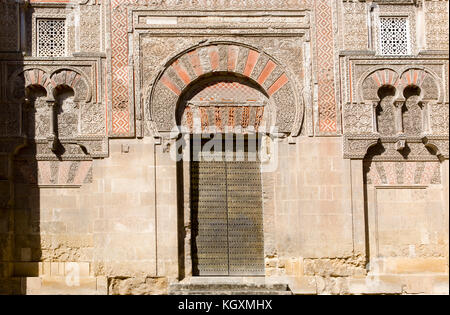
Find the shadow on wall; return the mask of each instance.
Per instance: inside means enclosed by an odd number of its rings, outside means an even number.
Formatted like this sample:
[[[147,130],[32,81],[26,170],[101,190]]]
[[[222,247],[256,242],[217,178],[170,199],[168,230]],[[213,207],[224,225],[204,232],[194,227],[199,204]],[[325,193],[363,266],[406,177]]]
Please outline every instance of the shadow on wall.
[[[41,248],[40,229],[41,219],[40,198],[38,186],[38,163],[36,156],[38,143],[47,139],[37,140],[39,136],[43,131],[45,121],[50,122],[46,90],[43,86],[34,84],[26,84],[31,81],[24,71],[24,63],[23,52],[27,52],[30,46],[23,43],[30,43],[29,34],[21,33],[17,34],[19,20],[15,18],[21,5],[12,0],[1,0],[0,5],[0,18],[3,22],[0,34],[0,65],[4,65],[6,73],[2,73],[0,86],[6,86],[5,93],[0,93],[0,294],[26,294],[29,290],[28,286],[32,281],[26,277],[38,277],[40,273]],[[31,9],[27,9],[24,14],[26,24],[31,21]],[[19,79],[11,83],[11,75],[19,73]],[[43,120],[42,124],[37,123]]]

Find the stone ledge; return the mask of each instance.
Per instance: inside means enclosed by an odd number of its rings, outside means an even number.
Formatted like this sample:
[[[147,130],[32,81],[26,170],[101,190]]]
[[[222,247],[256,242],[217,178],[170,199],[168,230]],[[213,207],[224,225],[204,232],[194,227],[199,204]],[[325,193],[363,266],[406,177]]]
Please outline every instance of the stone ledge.
[[[291,295],[288,284],[269,280],[263,277],[192,277],[177,283],[173,283],[169,285],[169,294],[176,295],[192,294],[199,295],[223,294],[230,295],[230,294],[235,295]]]
[[[0,294],[14,294],[19,295],[21,294],[30,295],[108,295],[106,282],[106,278],[102,277],[83,277],[79,278],[78,283],[71,284],[66,282],[73,280],[60,276],[45,276],[43,277],[16,277],[7,279],[8,283],[12,285],[9,293],[3,293],[0,287]],[[8,284],[4,286],[7,288]]]
[[[65,276],[72,274],[79,273],[79,277],[89,277],[91,274],[90,262],[49,262],[46,261],[42,262],[14,262],[14,277],[40,277],[42,276],[46,277]]]
[[[449,294],[449,274],[436,274],[432,275],[428,274],[424,274],[406,275],[408,274],[398,275],[384,274],[382,275],[371,275],[361,279],[349,279],[348,286],[348,290],[350,294]]]

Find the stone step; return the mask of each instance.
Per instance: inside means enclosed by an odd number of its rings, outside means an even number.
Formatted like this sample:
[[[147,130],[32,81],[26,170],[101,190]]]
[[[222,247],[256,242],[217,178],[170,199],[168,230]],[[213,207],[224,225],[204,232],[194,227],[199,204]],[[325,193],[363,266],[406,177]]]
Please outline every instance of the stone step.
[[[285,284],[237,284],[219,283],[215,284],[209,283],[202,284],[198,283],[179,283],[175,284],[171,284],[169,289],[179,290],[184,291],[184,290],[205,291],[210,291],[211,289],[218,290],[225,290],[225,291],[237,289],[241,291],[269,291],[287,291],[289,287]]]
[[[244,282],[238,279],[217,279],[209,278],[201,279],[197,278],[177,283],[173,283],[169,285],[169,294],[178,295],[188,294],[199,295],[219,294],[228,295],[288,295],[292,294],[287,284],[279,283],[264,283],[264,279],[257,279],[253,282]]]

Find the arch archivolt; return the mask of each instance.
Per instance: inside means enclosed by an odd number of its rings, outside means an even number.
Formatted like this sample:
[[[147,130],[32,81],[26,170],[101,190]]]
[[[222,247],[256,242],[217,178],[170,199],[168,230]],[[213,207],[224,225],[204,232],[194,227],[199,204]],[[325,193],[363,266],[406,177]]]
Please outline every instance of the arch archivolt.
[[[277,127],[280,133],[298,135],[302,122],[304,109],[299,87],[280,63],[271,56],[259,49],[238,43],[230,42],[212,42],[193,47],[169,59],[153,81],[148,100],[147,120],[151,121],[154,129],[159,133],[171,131],[184,120],[180,118],[185,115],[184,111],[205,107],[215,107],[215,114],[203,115],[203,124],[214,125],[218,122],[219,126],[230,125],[231,107],[237,108],[241,117],[244,121],[247,115],[251,116],[260,115],[263,107],[265,112],[264,121],[272,127]],[[221,90],[218,95],[225,96],[214,99],[204,100],[202,105],[197,98],[195,106],[190,98],[194,97],[204,89],[213,87]],[[227,97],[227,92],[232,86],[237,93],[248,93],[248,99],[243,95],[239,95],[235,98],[231,99]],[[258,95],[264,97],[254,100]]]
[[[363,74],[357,85],[357,89],[359,102],[367,102],[379,100],[378,91],[382,86],[390,86],[394,87],[396,92],[394,98],[400,100],[404,100],[404,90],[409,86],[416,86],[420,88],[421,92],[421,99],[428,100],[433,100],[437,102],[442,102],[443,96],[440,90],[440,81],[437,75],[429,69],[424,67],[416,67],[406,66],[399,69],[395,69],[391,67],[378,67],[370,69]]]
[[[50,76],[52,89],[54,89],[58,86],[62,85],[67,86],[73,89],[74,93],[74,101],[90,102],[92,98],[92,93],[89,81],[84,74],[71,68],[58,69],[52,72]]]
[[[81,101],[87,103],[91,101],[92,97],[92,92],[90,82],[86,75],[77,70],[68,67],[60,68],[52,71],[49,69],[42,67],[31,67],[25,67],[25,69],[14,72],[10,79],[10,86],[9,90],[11,98],[17,101],[21,101],[25,96],[25,91],[28,86],[41,86],[46,90],[48,100],[53,102],[55,94],[55,89],[59,86],[67,86],[73,89],[74,93],[74,100],[78,102]]]
[[[45,152],[36,156],[40,159],[53,159],[55,154],[64,154],[64,159],[85,159],[87,154],[98,156],[105,156],[104,136],[99,134],[95,128],[99,129],[102,123],[100,115],[94,116],[97,112],[88,110],[93,107],[92,100],[92,87],[91,82],[85,73],[72,67],[64,65],[56,68],[52,67],[45,67],[27,66],[13,73],[9,78],[9,84],[8,95],[12,103],[21,108],[22,116],[21,132],[29,138],[34,139],[39,147],[40,152]],[[81,145],[88,149],[88,153],[80,149]],[[92,128],[96,133],[87,134]]]
[[[443,105],[442,83],[438,76],[427,67],[411,65],[406,65],[401,67],[389,66],[378,66],[369,69],[362,74],[356,84],[357,102],[344,104],[344,132],[346,141],[344,157],[362,157],[369,149],[368,143],[377,140],[380,147],[384,147],[382,154],[386,159],[404,159],[417,158],[430,159],[427,152],[420,151],[424,148],[423,140],[427,137],[439,139],[443,136],[435,132],[434,122],[436,116],[432,109],[436,106]],[[362,125],[361,121],[368,122]],[[436,159],[436,154],[432,158]]]

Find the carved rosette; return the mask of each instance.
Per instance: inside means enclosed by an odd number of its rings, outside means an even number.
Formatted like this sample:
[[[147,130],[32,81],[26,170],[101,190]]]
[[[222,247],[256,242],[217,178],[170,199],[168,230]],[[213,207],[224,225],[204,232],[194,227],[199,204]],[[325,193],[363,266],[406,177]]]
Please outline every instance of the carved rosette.
[[[372,133],[374,127],[373,125],[372,104],[358,103],[347,103],[344,107],[344,121],[343,119],[344,127],[344,133],[351,134],[365,134]]]

